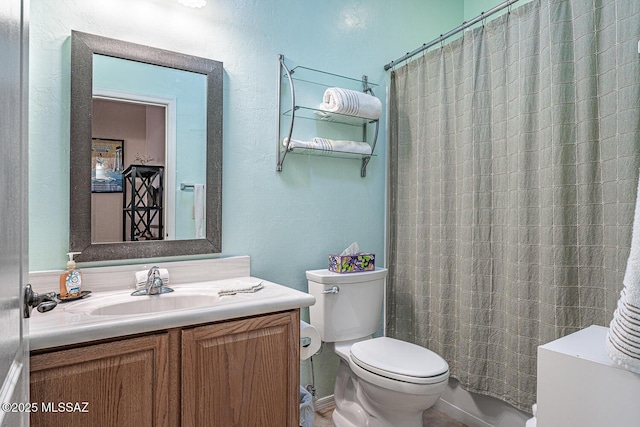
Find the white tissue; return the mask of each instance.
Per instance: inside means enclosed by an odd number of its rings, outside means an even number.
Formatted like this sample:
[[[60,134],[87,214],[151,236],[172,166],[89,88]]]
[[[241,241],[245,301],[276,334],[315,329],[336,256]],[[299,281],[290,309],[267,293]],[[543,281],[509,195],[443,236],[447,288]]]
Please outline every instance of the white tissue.
[[[311,325],[303,321],[300,321],[300,360],[305,360],[309,358],[315,354],[319,350],[321,345],[321,341],[319,333],[317,329]]]
[[[357,242],[353,242],[350,246],[345,249],[341,254],[342,256],[347,255],[351,255],[360,253],[360,250]]]

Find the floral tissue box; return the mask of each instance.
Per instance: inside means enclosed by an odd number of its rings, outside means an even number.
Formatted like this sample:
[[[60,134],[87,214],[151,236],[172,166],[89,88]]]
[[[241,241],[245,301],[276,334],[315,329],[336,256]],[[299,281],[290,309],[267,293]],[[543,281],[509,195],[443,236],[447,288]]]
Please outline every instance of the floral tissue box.
[[[367,271],[371,271],[375,269],[375,254],[369,253],[358,253],[349,255],[329,254],[329,270],[338,273],[350,273]]]

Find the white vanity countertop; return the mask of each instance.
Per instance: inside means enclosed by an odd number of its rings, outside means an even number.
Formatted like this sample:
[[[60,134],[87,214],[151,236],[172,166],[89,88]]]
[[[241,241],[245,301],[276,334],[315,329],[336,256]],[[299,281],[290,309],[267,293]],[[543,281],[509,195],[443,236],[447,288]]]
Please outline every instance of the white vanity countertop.
[[[105,297],[114,298],[127,302],[139,298],[162,298],[166,295],[135,297],[130,295],[133,289],[110,291],[95,291],[87,298],[72,302],[60,303],[54,310],[44,313],[38,313],[34,308],[29,324],[29,341],[31,350],[37,350],[154,331],[257,315],[311,306],[315,303],[315,298],[309,294],[278,284],[262,280],[264,288],[254,293],[241,293],[221,297],[212,306],[140,314],[118,315],[93,315],[88,313],[88,309],[98,307]],[[239,281],[258,282],[262,279],[252,277],[237,278],[193,283],[172,286],[175,295],[197,289],[205,293],[217,295],[217,290],[226,288]]]

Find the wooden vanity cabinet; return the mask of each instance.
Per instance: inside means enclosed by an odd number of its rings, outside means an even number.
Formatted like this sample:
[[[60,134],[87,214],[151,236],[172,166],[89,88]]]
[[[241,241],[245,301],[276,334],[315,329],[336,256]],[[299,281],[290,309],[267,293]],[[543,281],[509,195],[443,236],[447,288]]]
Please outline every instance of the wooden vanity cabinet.
[[[204,326],[182,331],[182,426],[239,427],[299,426],[299,319],[297,311]]]
[[[88,402],[87,412],[31,413],[31,426],[122,426],[283,427],[299,426],[299,309],[284,312],[182,328],[138,337],[31,355],[31,402]]]
[[[32,411],[30,417],[32,427],[44,426],[48,427],[131,426],[141,427],[168,426],[168,416],[169,390],[167,332],[138,337],[33,355],[30,359],[30,402],[37,405],[37,412]]]

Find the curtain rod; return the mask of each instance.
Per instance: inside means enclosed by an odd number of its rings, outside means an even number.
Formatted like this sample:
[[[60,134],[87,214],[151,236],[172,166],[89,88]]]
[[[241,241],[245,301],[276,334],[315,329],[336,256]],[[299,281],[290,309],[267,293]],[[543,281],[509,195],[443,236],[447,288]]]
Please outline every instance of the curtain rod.
[[[465,21],[459,26],[455,28],[433,40],[406,54],[400,58],[385,65],[383,70],[387,71],[398,63],[402,62],[427,49],[462,31],[494,14],[520,0],[507,0],[486,12],[483,12],[475,18],[469,21]]]

